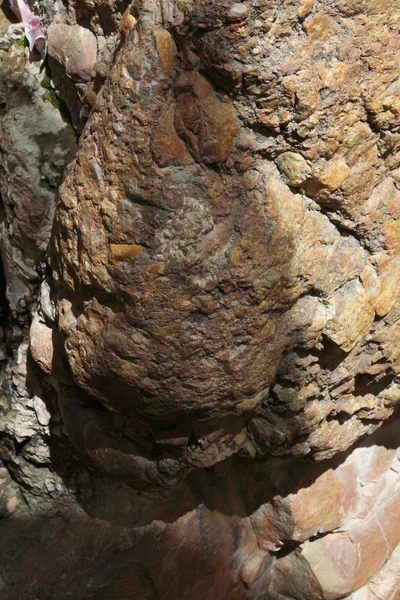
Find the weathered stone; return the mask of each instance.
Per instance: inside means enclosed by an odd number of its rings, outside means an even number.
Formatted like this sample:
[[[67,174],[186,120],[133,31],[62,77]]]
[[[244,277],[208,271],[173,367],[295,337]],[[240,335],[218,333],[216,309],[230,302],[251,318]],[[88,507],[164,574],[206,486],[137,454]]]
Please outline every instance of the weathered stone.
[[[282,173],[285,181],[288,185],[297,187],[306,181],[311,175],[311,170],[307,163],[301,155],[291,152],[286,152],[278,157],[277,162],[278,167]]]
[[[248,9],[247,5],[243,3],[234,3],[230,8],[227,16],[227,20],[230,22],[236,22],[241,21],[247,18],[249,10]]]
[[[314,6],[315,0],[301,0],[297,13],[297,14],[299,18],[303,18],[307,16],[312,10]]]
[[[375,312],[363,287],[357,280],[346,284],[333,294],[330,302],[328,306],[328,311],[331,311],[332,316],[325,327],[324,332],[329,338],[340,346],[343,350],[347,351],[351,350],[354,346],[369,329],[374,320]]]
[[[30,350],[34,359],[47,374],[51,374],[53,366],[53,356],[54,352],[53,341],[53,330],[43,322],[38,314],[36,314],[33,320],[30,330]]]
[[[87,29],[78,25],[69,26],[61,23],[49,25],[48,34],[48,52],[51,57],[55,59],[63,65],[65,69],[65,73],[74,80],[84,82],[89,81],[92,76],[97,54],[97,44],[95,36]]]
[[[333,191],[339,188],[349,176],[350,170],[346,163],[343,159],[329,161],[324,167],[323,166],[316,180],[331,191]]]
[[[18,337],[1,356],[0,436],[1,486],[0,594],[7,600],[29,597],[128,598],[271,600],[367,600],[397,597],[399,529],[393,517],[398,511],[400,367],[399,240],[400,225],[399,92],[399,14],[396,0],[365,3],[321,0],[287,3],[270,0],[254,2],[146,0],[128,6],[109,0],[79,0],[66,6],[43,1],[34,5],[52,26],[75,31],[81,26],[96,39],[97,64],[83,68],[84,80],[66,76],[66,59],[49,57],[56,92],[66,103],[82,134],[76,158],[60,187],[55,224],[44,203],[44,218],[37,219],[21,185],[26,164],[21,155],[8,158],[34,126],[18,117],[23,96],[0,116],[8,125],[0,140],[6,172],[0,181],[6,214],[1,235],[14,334],[6,330],[1,341]],[[11,90],[26,56],[13,46],[14,32],[0,41],[5,65],[13,57],[2,84]],[[15,312],[32,328],[17,330]],[[7,115],[18,122],[11,136]],[[42,173],[52,173],[46,156]],[[87,59],[77,56],[77,72]]]
[[[8,51],[0,50],[0,108],[0,189],[4,214],[1,220],[1,252],[8,285],[7,292],[11,310],[20,313],[26,312],[26,306],[32,301],[38,281],[38,267],[45,257],[54,215],[55,193],[66,164],[73,158],[75,149],[75,137],[68,129],[59,112],[51,103],[47,92],[41,85],[43,76],[37,63],[29,63],[22,46],[12,45]],[[20,303],[25,303],[25,309]],[[3,35],[0,31],[0,40]]]
[[[167,70],[173,69],[176,63],[177,49],[174,41],[171,35],[168,31],[163,29],[158,31],[155,35],[156,39],[156,44],[157,48],[163,67]]]
[[[334,419],[318,429],[320,422],[334,411],[337,393],[327,379],[328,400],[320,406],[300,391],[304,379],[318,390],[327,339],[347,353],[357,346],[361,354],[375,317],[375,306],[381,315],[395,306],[396,294],[377,278],[367,251],[355,236],[343,236],[326,215],[311,209],[306,198],[292,193],[268,161],[244,155],[253,142],[243,145],[244,132],[234,147],[240,121],[244,129],[249,119],[242,109],[243,99],[231,100],[218,94],[193,65],[181,73],[178,69],[179,53],[167,31],[139,22],[137,33],[149,40],[145,57],[137,37],[128,39],[107,84],[105,97],[120,98],[119,136],[110,155],[108,138],[99,132],[116,130],[108,112],[92,115],[95,132],[82,141],[82,152],[63,187],[56,242],[56,260],[60,266],[60,299],[65,295],[73,308],[75,291],[95,283],[105,293],[120,298],[133,297],[130,305],[113,317],[97,300],[88,302],[78,318],[65,327],[66,311],[58,318],[69,344],[68,357],[77,382],[85,390],[128,417],[145,419],[149,432],[167,419],[187,419],[180,407],[189,401],[191,415],[203,415],[203,399],[215,409],[204,426],[194,433],[202,439],[226,419],[241,428],[238,407],[254,400],[255,411],[278,376],[293,382],[290,406],[299,413],[287,424],[271,412],[258,414],[249,428],[263,451],[290,439],[296,452],[310,452],[321,458],[346,447],[371,428],[359,419],[342,424]],[[330,122],[329,138],[337,135],[340,117],[348,128],[340,154],[334,141],[315,146],[311,135],[300,130],[304,144],[297,152],[283,139],[276,163],[289,186],[301,186],[324,207],[351,197],[360,159],[377,161],[375,151],[366,151],[376,141],[368,125],[361,121],[355,108]],[[298,98],[291,109],[304,120],[333,109],[319,94],[322,84],[303,64],[295,79],[288,78],[287,94]],[[311,20],[309,44],[326,43],[339,32],[331,17]],[[343,63],[317,66],[326,86],[347,85],[351,72]],[[337,374],[343,393],[351,394],[355,363],[350,359]],[[295,349],[299,343],[303,351],[318,347],[322,358],[303,362]],[[286,55],[282,68],[285,73],[300,59],[300,51]],[[225,455],[220,446],[203,454],[205,463]],[[217,163],[238,171],[217,173],[203,166]],[[308,442],[296,440],[304,434],[303,418],[316,411],[307,428]],[[279,323],[266,316],[273,306],[284,314]],[[131,71],[140,85],[126,87],[126,69]],[[173,437],[182,441],[191,436],[186,424]],[[108,382],[98,385],[105,367],[114,373]],[[248,72],[259,86],[263,85],[259,68]],[[79,226],[81,245],[74,241],[72,223]],[[373,409],[353,399],[353,411]],[[131,133],[130,123],[140,117],[141,126]],[[168,410],[171,393],[177,401],[173,413]],[[111,159],[113,178],[103,178]],[[228,44],[223,28],[214,34]],[[128,261],[131,249],[140,250],[133,261]],[[102,197],[102,215],[93,199]],[[125,95],[134,109],[127,116]],[[301,366],[291,374],[290,359]],[[194,463],[182,444],[184,460]],[[323,296],[323,303],[312,301],[313,294]],[[130,66],[128,55],[135,55],[135,66]],[[156,297],[164,309],[153,309]],[[142,101],[152,96],[152,106]],[[295,305],[300,296],[305,307]],[[102,154],[93,148],[104,147]]]

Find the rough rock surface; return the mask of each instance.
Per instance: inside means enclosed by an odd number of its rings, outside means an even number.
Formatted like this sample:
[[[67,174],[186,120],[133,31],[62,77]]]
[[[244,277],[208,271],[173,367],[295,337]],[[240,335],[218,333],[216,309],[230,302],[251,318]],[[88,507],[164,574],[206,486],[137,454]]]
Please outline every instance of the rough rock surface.
[[[3,17],[0,21],[0,34],[3,41],[0,47],[0,185],[2,204],[1,235],[2,258],[7,278],[7,294],[11,311],[18,312],[35,299],[33,290],[38,284],[38,270],[43,273],[46,251],[53,223],[56,191],[61,182],[65,165],[72,160],[75,152],[75,139],[60,114],[49,102],[49,93],[42,85],[43,75],[36,63],[28,64],[21,31],[13,37],[7,34],[9,24]]]
[[[122,1],[87,0],[71,4],[35,2],[49,27],[49,63],[55,91],[65,102],[80,138],[78,151],[62,182],[54,221],[54,189],[61,183],[53,178],[44,197],[40,185],[58,155],[62,167],[72,158],[73,146],[57,110],[37,98],[38,69],[27,65],[24,49],[13,47],[13,28],[3,34],[0,50],[5,87],[17,82],[18,111],[8,105],[0,116],[0,144],[7,133],[7,154],[0,154],[0,190],[3,201],[1,244],[11,315],[4,336],[8,338],[2,371],[4,395],[0,416],[0,516],[5,517],[0,539],[0,589],[5,600],[29,598],[212,600],[398,600],[400,529],[394,516],[399,512],[400,285],[400,13],[397,0],[354,1],[338,0],[250,0],[246,2],[171,0]],[[37,161],[37,138],[43,109],[48,136],[39,147],[47,152],[44,162]],[[11,69],[6,65],[16,54],[20,63]]]
[[[90,80],[92,76],[97,54],[97,46],[96,39],[93,33],[83,27],[76,25],[70,26],[62,23],[50,25],[47,32],[48,38],[48,54],[57,60],[64,66],[66,75],[74,80],[86,82]]]

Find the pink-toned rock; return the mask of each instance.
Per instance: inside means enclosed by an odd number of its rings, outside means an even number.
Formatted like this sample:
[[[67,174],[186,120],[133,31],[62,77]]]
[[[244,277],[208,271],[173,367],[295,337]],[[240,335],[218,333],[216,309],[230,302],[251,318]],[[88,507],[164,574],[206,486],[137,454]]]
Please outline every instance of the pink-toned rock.
[[[53,332],[51,328],[47,326],[38,314],[36,314],[31,325],[30,334],[30,351],[34,359],[47,374],[51,374],[53,366],[53,359],[54,349],[52,335],[53,337]]]
[[[66,74],[73,80],[85,82],[91,79],[97,55],[97,42],[95,37],[91,31],[78,25],[70,26],[62,23],[49,25],[48,34],[48,54],[64,66]]]

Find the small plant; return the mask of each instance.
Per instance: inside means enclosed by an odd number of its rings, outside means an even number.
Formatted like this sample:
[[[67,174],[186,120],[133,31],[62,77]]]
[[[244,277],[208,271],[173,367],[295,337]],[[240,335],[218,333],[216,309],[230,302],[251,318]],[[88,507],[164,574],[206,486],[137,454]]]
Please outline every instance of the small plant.
[[[47,90],[50,103],[59,111],[64,122],[68,130],[76,136],[76,132],[71,122],[69,113],[67,108],[63,101],[58,97],[54,89],[49,69],[47,66],[42,77],[41,87]]]
[[[49,90],[53,90],[51,77],[46,69],[43,75],[41,86],[46,89]]]
[[[48,92],[49,99],[52,105],[60,111],[62,110],[62,105],[61,101],[56,94],[56,93],[52,86],[51,82],[51,78],[45,73],[42,80],[41,86],[47,90]]]
[[[20,37],[18,38],[14,38],[12,44],[17,47],[29,47],[29,44],[26,38],[24,37]]]

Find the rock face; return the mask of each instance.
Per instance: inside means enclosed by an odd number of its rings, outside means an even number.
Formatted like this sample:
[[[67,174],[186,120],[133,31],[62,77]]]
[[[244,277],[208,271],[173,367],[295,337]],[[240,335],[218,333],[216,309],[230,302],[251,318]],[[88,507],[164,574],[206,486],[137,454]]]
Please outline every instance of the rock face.
[[[0,548],[0,563],[7,565],[18,555],[18,564],[2,572],[4,598],[150,599],[321,600],[397,600],[400,530],[395,520],[400,500],[398,423],[400,316],[400,135],[400,13],[396,0],[361,2],[314,0],[229,2],[140,0],[132,5],[96,0],[77,3],[68,13],[57,3],[48,29],[50,62],[55,89],[72,113],[72,122],[81,133],[78,151],[60,186],[56,214],[50,199],[45,218],[27,235],[31,206],[42,205],[37,188],[26,208],[14,201],[16,226],[3,219],[3,261],[8,274],[18,252],[34,247],[31,265],[37,279],[36,255],[47,259],[51,270],[33,290],[30,333],[4,367],[5,406],[1,508],[6,518]],[[6,213],[14,184],[0,173],[1,192]],[[16,303],[25,297],[7,276],[8,297]],[[48,146],[46,169],[57,146]]]
[[[0,46],[0,184],[2,204],[1,235],[2,257],[7,279],[7,292],[10,309],[15,313],[23,313],[27,304],[34,301],[34,290],[38,283],[38,270],[43,271],[47,248],[53,223],[55,203],[55,192],[61,182],[64,169],[75,153],[75,139],[58,111],[51,106],[48,92],[42,85],[43,77],[37,64],[29,64],[26,59],[21,34],[7,35],[8,21],[0,19],[0,35],[3,42]]]
[[[381,124],[371,122],[400,75],[396,61],[365,60],[360,56],[388,31],[388,19],[397,17],[392,8],[363,17],[339,7],[335,18],[321,8],[303,24],[291,8],[280,13],[238,5],[220,4],[188,10],[172,31],[180,39],[180,50],[156,12],[148,12],[122,46],[92,115],[75,162],[63,184],[54,238],[54,278],[58,280],[58,325],[65,338],[69,363],[78,386],[126,419],[126,436],[151,442],[163,432],[162,446],[176,454],[175,465],[210,464],[210,446],[214,446],[212,463],[242,449],[251,454],[312,455],[320,459],[345,449],[363,434],[375,430],[380,420],[391,415],[397,398],[396,333],[399,259],[396,247],[399,197],[395,156],[382,150],[398,119],[392,109]],[[275,19],[263,45],[266,18]],[[396,39],[390,39],[391,53],[398,51]]]

